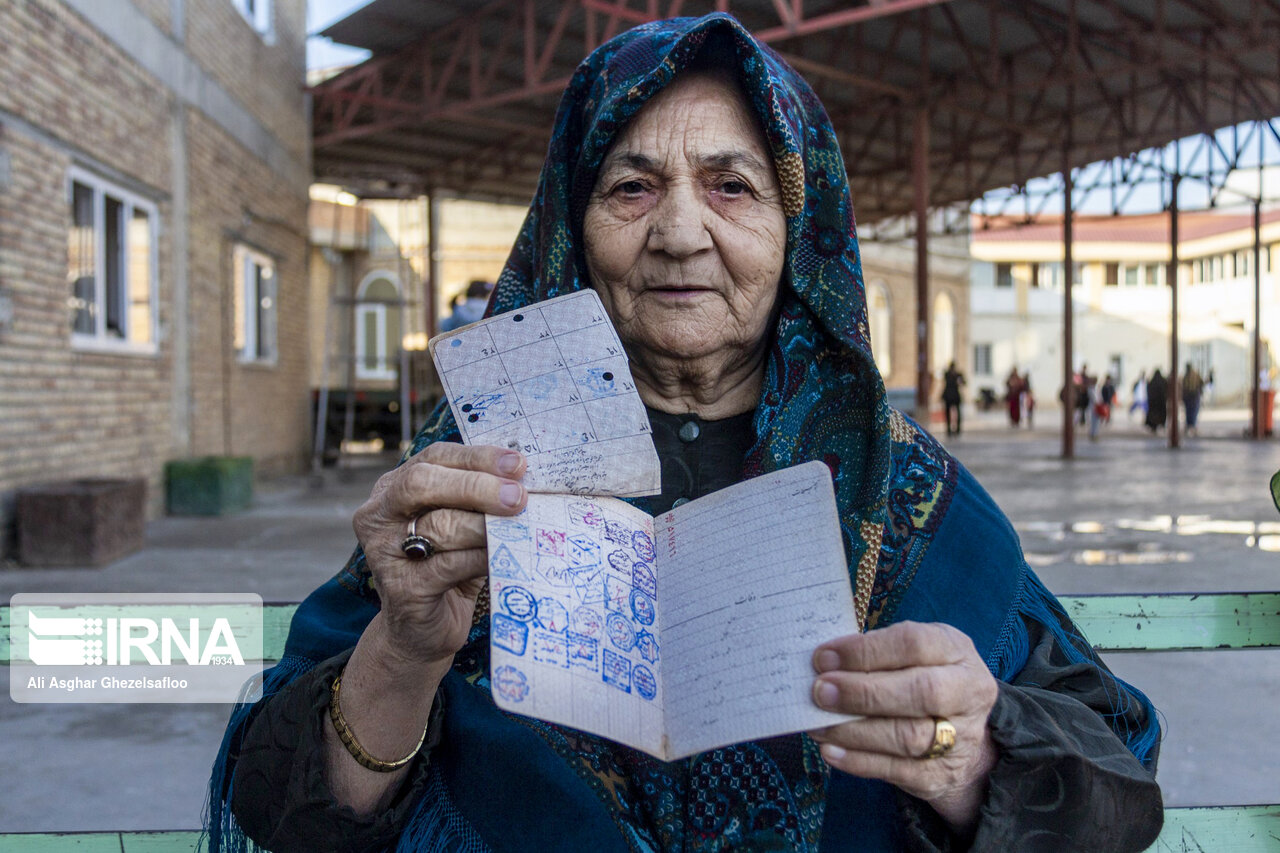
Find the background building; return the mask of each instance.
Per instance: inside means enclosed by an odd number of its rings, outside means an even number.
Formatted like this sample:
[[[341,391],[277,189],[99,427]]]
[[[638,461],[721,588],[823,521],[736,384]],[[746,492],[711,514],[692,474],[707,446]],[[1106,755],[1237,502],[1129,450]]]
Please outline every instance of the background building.
[[[145,476],[153,514],[162,506],[162,466],[167,459],[216,454],[250,455],[262,474],[298,468],[307,451],[307,371],[306,202],[310,178],[308,113],[303,92],[306,0],[13,0],[0,4],[0,377],[0,531],[8,532],[14,490],[35,482],[98,476]]]
[[[974,397],[983,385],[1001,394],[1010,369],[1029,370],[1038,405],[1057,407],[1062,378],[1063,269],[1061,216],[1041,216],[1030,220],[990,219],[988,229],[975,217],[972,238],[972,292],[973,379],[968,390]],[[1126,404],[1139,371],[1168,373],[1171,298],[1166,279],[1170,255],[1168,214],[1120,216],[1077,216],[1074,231],[1075,368],[1087,363],[1090,375],[1112,374]],[[1181,212],[1179,217],[1179,371],[1189,361],[1206,377],[1212,370],[1214,379],[1211,402],[1245,407],[1251,387],[1254,289],[1252,213]],[[1262,367],[1274,369],[1280,332],[1280,266],[1280,210],[1262,215]]]

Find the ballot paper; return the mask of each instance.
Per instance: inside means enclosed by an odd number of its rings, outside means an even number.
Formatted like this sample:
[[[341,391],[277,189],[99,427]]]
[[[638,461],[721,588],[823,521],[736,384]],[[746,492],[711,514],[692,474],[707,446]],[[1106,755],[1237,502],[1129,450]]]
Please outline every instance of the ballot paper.
[[[500,708],[601,735],[668,761],[732,743],[827,726],[850,718],[819,709],[811,700],[813,651],[821,642],[858,631],[830,470],[816,461],[756,477],[653,517],[615,497],[660,492],[660,466],[644,411],[620,343],[594,291],[582,291],[488,319],[432,340],[430,346],[464,443],[512,447],[527,455],[528,506],[517,516],[486,516],[490,597],[491,689]]]
[[[464,443],[494,445],[521,451],[529,460],[523,482],[530,492],[633,496],[657,494],[661,488],[660,467],[650,434],[651,428],[620,341],[595,291],[583,290],[474,323],[430,340],[429,348]]]
[[[821,642],[858,631],[829,469],[822,462],[811,462],[749,480],[675,508],[655,519],[619,499],[533,494],[520,516],[487,518],[490,570],[492,690],[500,708],[599,734],[668,761],[727,744],[820,727],[850,719],[818,708],[812,701],[812,653]]]

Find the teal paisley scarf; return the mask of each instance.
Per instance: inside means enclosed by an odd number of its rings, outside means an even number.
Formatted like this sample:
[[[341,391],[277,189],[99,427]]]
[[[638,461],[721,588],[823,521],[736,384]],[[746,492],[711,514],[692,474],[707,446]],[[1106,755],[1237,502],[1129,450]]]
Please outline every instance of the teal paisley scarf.
[[[1015,532],[978,484],[924,431],[889,407],[871,353],[859,252],[845,168],[831,121],[806,81],[726,14],[645,24],[612,39],[581,63],[562,99],[540,184],[516,245],[498,282],[489,312],[502,313],[588,286],[580,226],[596,171],[620,129],[709,44],[731,65],[758,116],[781,183],[788,238],[780,307],[743,478],[811,460],[823,460],[832,470],[858,615],[869,630],[904,619],[951,622],[969,635],[997,678],[1016,676],[1028,657],[1027,619],[1061,635],[1059,606],[1024,563]],[[896,849],[897,808],[891,787],[829,771],[809,738],[799,735],[731,746],[668,765],[595,736],[499,712],[488,695],[488,621],[483,601],[471,635],[442,686],[445,712],[444,744],[432,753],[429,784],[399,842],[400,850],[715,850],[732,848],[801,850]],[[346,567],[298,608],[282,662],[266,676],[267,697],[316,664],[354,645],[378,606],[359,550]],[[228,809],[233,755],[252,709],[244,705],[234,713],[211,782],[208,830],[213,849],[235,849],[245,844]],[[448,408],[441,405],[418,436],[413,453],[434,441],[459,439]],[[1152,712],[1148,729],[1116,732],[1142,760],[1158,736]],[[1076,637],[1060,636],[1065,653],[1084,663]],[[1121,686],[1118,701],[1150,703]]]

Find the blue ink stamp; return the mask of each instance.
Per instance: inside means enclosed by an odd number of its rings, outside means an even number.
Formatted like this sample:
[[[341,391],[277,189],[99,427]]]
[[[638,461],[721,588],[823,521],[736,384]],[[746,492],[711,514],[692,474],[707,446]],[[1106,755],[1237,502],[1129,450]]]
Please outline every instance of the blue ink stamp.
[[[580,605],[570,617],[569,626],[570,631],[583,636],[598,639],[603,635],[603,619],[598,611],[590,607]]]
[[[613,576],[606,576],[604,585],[605,605],[608,611],[624,614],[629,612],[629,601],[631,590],[631,585]]]
[[[494,613],[491,620],[492,642],[498,647],[519,656],[523,656],[526,650],[529,628],[526,624],[501,613]]]
[[[487,532],[496,538],[506,542],[515,542],[528,540],[528,527],[524,524],[507,519],[488,521]]]
[[[567,557],[571,565],[577,566],[598,565],[600,561],[600,546],[590,536],[571,536],[567,540]]]
[[[630,661],[625,657],[605,648],[603,652],[603,667],[602,678],[604,682],[610,684],[628,694],[631,692],[631,675],[632,669]]]
[[[652,563],[655,558],[655,553],[653,541],[647,532],[643,531],[635,531],[632,536],[631,544],[639,558],[645,562]]]
[[[610,553],[607,558],[609,565],[616,571],[625,576],[629,576],[631,573],[632,558],[625,552],[621,550],[615,550]]]
[[[575,501],[568,504],[568,513],[571,524],[592,528],[598,528],[603,520],[603,516],[600,507],[595,503],[588,501]]]
[[[658,663],[659,655],[659,646],[654,636],[648,632],[642,630],[637,634],[636,646],[637,650],[643,659],[652,664]]]
[[[502,591],[501,598],[501,605],[503,610],[515,619],[524,622],[529,621],[535,617],[537,612],[537,605],[536,600],[532,593],[522,587],[516,586],[511,586]]]
[[[598,367],[589,367],[579,381],[589,391],[596,397],[607,396],[615,392],[615,381],[614,374],[608,368]]]
[[[521,566],[507,546],[503,544],[497,548],[490,560],[490,568],[495,577],[511,580],[518,580],[527,581],[531,579]]]
[[[568,615],[567,608],[558,600],[548,596],[539,600],[537,606],[537,625],[545,630],[556,633],[565,631],[568,626]]]
[[[529,692],[529,687],[526,676],[518,669],[510,665],[504,665],[494,670],[492,684],[494,689],[503,700],[514,703],[522,702],[527,696]]]
[[[631,573],[632,581],[636,588],[652,598],[657,598],[656,577],[652,568],[648,563],[638,562],[633,564]]]
[[[656,680],[653,672],[646,665],[638,664],[633,668],[632,679],[636,692],[644,699],[651,700],[655,698],[657,690]]]
[[[450,341],[450,346],[457,347],[461,346],[462,341],[456,337]]]
[[[564,560],[553,556],[539,555],[536,560],[535,569],[536,574],[547,584],[555,588],[567,589],[573,585],[573,578],[570,568]]]
[[[635,644],[635,633],[626,617],[618,613],[610,613],[606,620],[606,633],[613,646],[623,651],[629,651]]]
[[[598,565],[572,571],[573,586],[579,602],[583,605],[604,603],[604,593],[603,586],[600,580],[602,572],[601,568]]]
[[[568,656],[571,667],[588,669],[594,672],[599,670],[599,645],[598,640],[569,631],[567,635],[568,645]]]
[[[643,625],[652,625],[656,616],[655,609],[652,599],[640,590],[632,590],[629,600],[631,612],[637,622]]]
[[[626,546],[630,544],[630,539],[627,529],[623,524],[605,519],[604,523],[605,539],[619,545]]]
[[[568,644],[565,634],[557,634],[541,631],[534,631],[532,645],[534,661],[555,666],[566,669],[569,667],[568,654]]]

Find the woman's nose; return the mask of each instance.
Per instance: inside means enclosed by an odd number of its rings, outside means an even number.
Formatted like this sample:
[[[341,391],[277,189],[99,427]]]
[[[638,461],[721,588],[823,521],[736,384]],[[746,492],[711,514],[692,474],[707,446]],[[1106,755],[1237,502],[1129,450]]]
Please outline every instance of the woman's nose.
[[[682,259],[711,248],[713,244],[704,220],[705,207],[692,187],[685,184],[676,184],[667,188],[651,215],[647,248],[651,251],[663,252],[677,259]]]

